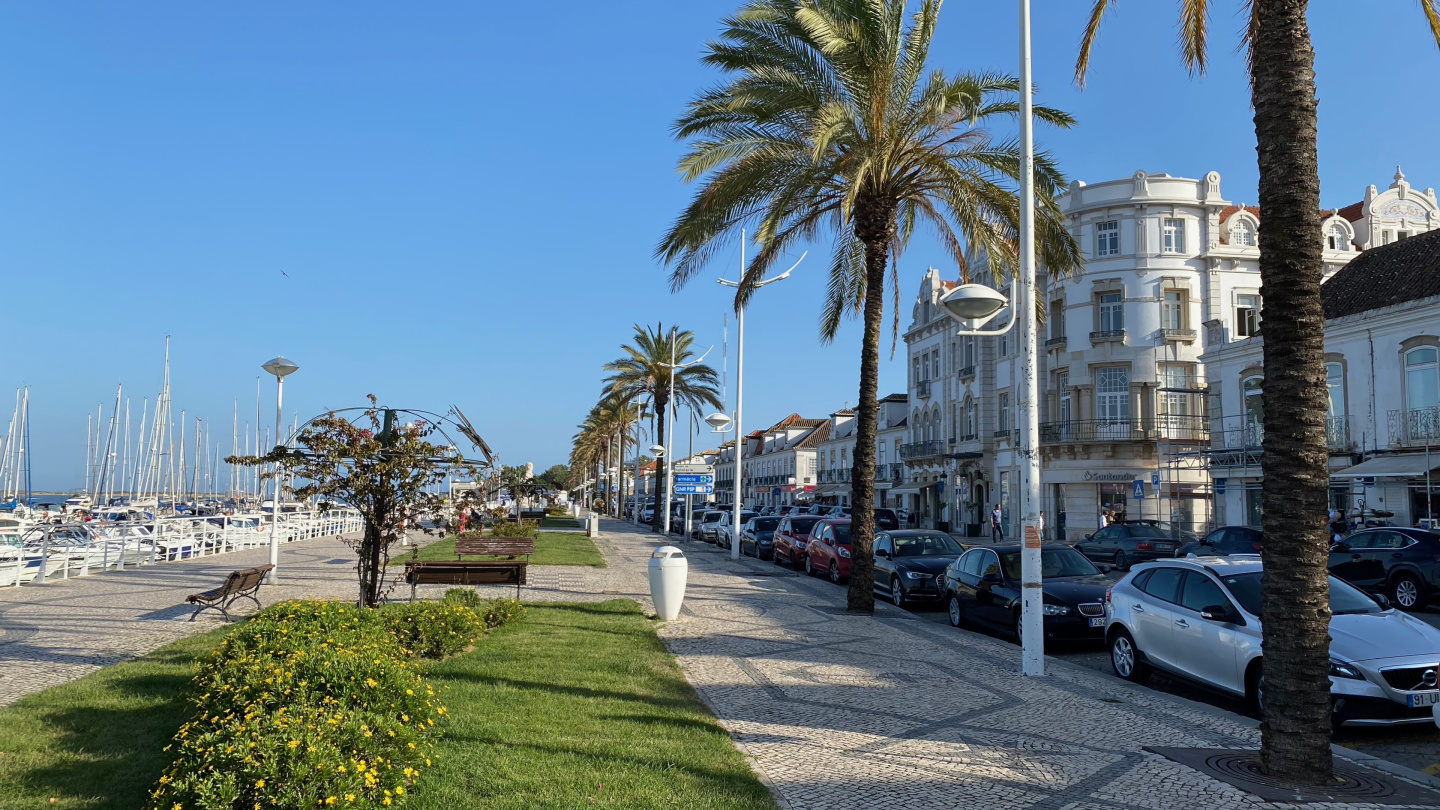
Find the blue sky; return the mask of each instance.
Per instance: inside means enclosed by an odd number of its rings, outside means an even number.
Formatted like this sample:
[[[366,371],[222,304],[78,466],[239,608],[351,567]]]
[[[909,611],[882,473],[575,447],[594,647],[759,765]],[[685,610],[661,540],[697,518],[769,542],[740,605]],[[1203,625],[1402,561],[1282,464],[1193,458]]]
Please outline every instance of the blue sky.
[[[592,3],[352,2],[211,4],[130,1],[0,5],[0,263],[5,281],[6,362],[0,365],[0,393],[31,385],[34,470],[37,489],[83,484],[86,415],[124,383],[134,411],[159,389],[164,337],[171,335],[174,408],[206,419],[227,453],[233,404],[238,397],[241,423],[254,419],[258,364],[281,352],[302,366],[287,386],[286,418],[362,403],[369,392],[396,406],[442,410],[458,403],[507,463],[564,461],[573,429],[599,394],[601,370],[638,322],[676,321],[719,349],[726,291],[705,279],[673,295],[651,253],[660,234],[691,193],[676,176],[669,125],[691,95],[714,80],[697,58],[734,1]],[[1229,200],[1255,203],[1253,129],[1236,41],[1238,1],[1217,3],[1209,76],[1190,79],[1175,54],[1174,3],[1121,3],[1099,42],[1086,92],[1068,82],[1086,5],[1076,0],[1034,0],[1036,77],[1043,101],[1077,115],[1077,130],[1039,133],[1069,176],[1096,183],[1142,169],[1192,177],[1217,170]],[[1311,13],[1318,59],[1323,205],[1340,206],[1360,199],[1367,183],[1385,187],[1399,162],[1416,187],[1440,186],[1440,158],[1432,145],[1440,113],[1423,88],[1440,65],[1414,2],[1354,5],[1318,1]],[[824,262],[811,258],[790,279],[757,296],[747,319],[747,425],[766,424],[793,411],[817,417],[856,400],[859,330],[853,324],[828,348],[816,341]],[[1016,70],[1014,4],[949,1],[942,12],[933,60],[947,70]],[[954,274],[934,245],[918,238],[900,262],[903,306],[929,263]],[[904,363],[886,360],[880,392],[904,389]],[[262,421],[273,420],[273,379],[265,379]]]

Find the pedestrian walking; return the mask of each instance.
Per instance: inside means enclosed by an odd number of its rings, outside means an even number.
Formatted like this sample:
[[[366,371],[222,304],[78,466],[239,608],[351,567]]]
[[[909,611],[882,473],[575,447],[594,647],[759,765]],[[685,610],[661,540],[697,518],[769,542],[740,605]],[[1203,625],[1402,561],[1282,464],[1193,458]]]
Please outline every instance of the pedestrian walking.
[[[991,513],[992,541],[999,542],[1003,540],[1002,521],[1003,514],[1000,505],[996,503]]]

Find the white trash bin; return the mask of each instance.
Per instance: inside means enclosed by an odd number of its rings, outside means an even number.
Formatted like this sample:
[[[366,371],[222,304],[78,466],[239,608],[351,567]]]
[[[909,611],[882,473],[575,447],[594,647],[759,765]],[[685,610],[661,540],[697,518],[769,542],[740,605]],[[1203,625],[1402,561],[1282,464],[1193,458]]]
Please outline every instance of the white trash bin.
[[[651,593],[658,618],[667,621],[676,619],[679,615],[685,592],[688,570],[688,563],[682,551],[675,546],[661,546],[653,552],[648,567]]]

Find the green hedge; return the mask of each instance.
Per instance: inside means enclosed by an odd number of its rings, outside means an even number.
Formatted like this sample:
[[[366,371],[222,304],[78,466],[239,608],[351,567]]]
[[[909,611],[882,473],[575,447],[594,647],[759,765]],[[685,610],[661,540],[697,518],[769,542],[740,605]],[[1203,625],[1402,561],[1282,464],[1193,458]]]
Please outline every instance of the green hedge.
[[[438,603],[415,603],[365,611],[340,602],[307,600],[283,602],[261,611],[227,638],[200,666],[193,682],[194,717],[181,728],[166,751],[174,751],[175,761],[155,786],[149,806],[155,810],[241,810],[314,807],[375,808],[403,805],[424,768],[433,765],[433,743],[446,710],[422,676],[420,658],[445,658],[480,639],[491,620],[517,617],[514,607],[448,599]]]

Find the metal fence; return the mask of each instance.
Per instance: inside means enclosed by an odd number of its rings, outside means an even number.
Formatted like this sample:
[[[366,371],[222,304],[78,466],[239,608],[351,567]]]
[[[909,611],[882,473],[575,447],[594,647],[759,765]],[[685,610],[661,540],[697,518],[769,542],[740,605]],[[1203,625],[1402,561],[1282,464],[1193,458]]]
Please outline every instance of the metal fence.
[[[226,553],[269,545],[270,537],[269,515],[257,513],[225,516],[161,518],[149,523],[104,523],[38,524],[6,535],[0,545],[0,587],[14,587],[105,572]],[[276,538],[285,542],[359,532],[363,524],[357,511],[350,509],[334,509],[321,513],[281,513]]]

